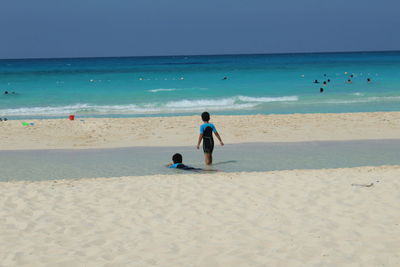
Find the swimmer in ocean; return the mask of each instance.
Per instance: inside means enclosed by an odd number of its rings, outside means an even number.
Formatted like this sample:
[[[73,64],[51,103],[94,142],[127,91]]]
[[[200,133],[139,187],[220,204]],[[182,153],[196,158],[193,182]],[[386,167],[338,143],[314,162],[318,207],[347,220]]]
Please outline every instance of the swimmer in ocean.
[[[320,82],[317,80],[316,79],[313,83],[317,84],[318,83]]]
[[[367,78],[367,82],[370,83],[373,81],[369,78]]]
[[[324,91],[324,89],[322,88],[320,88],[320,93],[323,93]]]

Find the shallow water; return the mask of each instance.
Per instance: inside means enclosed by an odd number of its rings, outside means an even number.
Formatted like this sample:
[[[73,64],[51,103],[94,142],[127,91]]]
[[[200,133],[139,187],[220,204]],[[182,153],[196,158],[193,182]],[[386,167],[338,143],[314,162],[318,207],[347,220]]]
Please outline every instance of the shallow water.
[[[132,148],[100,149],[68,150],[41,150],[19,151],[0,151],[0,181],[19,180],[39,180],[85,178],[131,176],[161,174],[183,174],[187,171],[169,169],[164,167],[170,160],[172,154],[178,152],[183,154],[185,164],[195,167],[204,168],[202,152],[197,150],[193,147],[134,147]],[[216,147],[214,154],[214,169],[226,172],[251,171],[267,171],[280,170],[337,168],[363,166],[400,165],[400,140],[367,140],[364,141],[297,142],[289,143],[255,143],[226,145],[225,147]]]

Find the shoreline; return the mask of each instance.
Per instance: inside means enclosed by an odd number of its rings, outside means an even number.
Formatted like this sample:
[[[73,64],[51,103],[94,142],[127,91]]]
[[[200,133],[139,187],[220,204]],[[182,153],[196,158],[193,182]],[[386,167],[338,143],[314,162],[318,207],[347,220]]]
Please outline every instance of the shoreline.
[[[198,135],[198,129],[202,122],[199,116],[178,116],[174,117],[109,118],[87,118],[81,119],[77,116],[75,122],[67,119],[11,120],[0,123],[0,150],[63,149],[110,148],[161,146],[195,146]],[[400,112],[365,112],[361,113],[325,113],[254,115],[231,115],[227,116],[211,115],[211,120],[216,126],[226,144],[232,144],[262,142],[290,142],[323,141],[365,140],[386,139],[398,139],[400,135]],[[33,122],[35,125],[25,126],[21,125],[22,121]]]

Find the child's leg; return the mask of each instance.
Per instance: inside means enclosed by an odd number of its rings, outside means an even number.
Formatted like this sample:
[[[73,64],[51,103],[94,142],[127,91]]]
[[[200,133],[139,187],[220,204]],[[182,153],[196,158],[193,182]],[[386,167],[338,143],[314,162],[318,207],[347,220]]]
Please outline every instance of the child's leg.
[[[205,164],[207,165],[211,165],[212,163],[212,154],[210,153],[204,153],[205,159]]]

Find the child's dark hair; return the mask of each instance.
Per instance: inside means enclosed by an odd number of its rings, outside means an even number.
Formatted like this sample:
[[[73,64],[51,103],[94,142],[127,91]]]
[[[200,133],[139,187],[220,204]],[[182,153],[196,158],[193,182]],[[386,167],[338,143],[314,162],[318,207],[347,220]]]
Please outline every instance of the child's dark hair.
[[[172,159],[173,163],[182,163],[182,155],[178,153],[177,153],[173,155]]]
[[[201,114],[202,120],[206,122],[210,120],[210,114],[208,112],[204,112]]]

